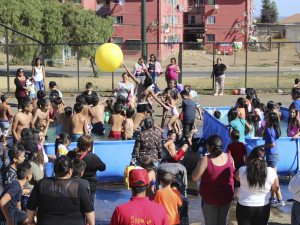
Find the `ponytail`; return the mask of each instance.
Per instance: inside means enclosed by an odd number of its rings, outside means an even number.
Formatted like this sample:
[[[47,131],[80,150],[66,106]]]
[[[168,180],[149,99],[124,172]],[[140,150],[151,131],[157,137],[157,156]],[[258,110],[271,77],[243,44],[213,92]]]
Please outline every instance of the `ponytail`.
[[[55,155],[57,155],[58,147],[59,144],[63,144],[62,145],[66,143],[68,141],[66,140],[71,140],[71,138],[69,134],[70,133],[65,132],[61,132],[63,133],[60,133],[56,139],[55,144]]]
[[[210,145],[211,150],[210,153],[211,156],[216,157],[217,157],[222,154],[223,145],[221,137],[217,135],[213,135],[209,136],[206,142],[209,147]]]
[[[259,146],[253,149],[250,154],[250,160],[251,158],[250,164],[247,169],[247,179],[249,188],[256,188],[257,186],[261,189],[265,184],[267,177],[267,164],[265,160],[264,159],[265,155],[265,151]]]
[[[151,117],[147,117],[144,121],[144,125],[146,129],[149,129],[153,127],[154,123],[154,119]]]

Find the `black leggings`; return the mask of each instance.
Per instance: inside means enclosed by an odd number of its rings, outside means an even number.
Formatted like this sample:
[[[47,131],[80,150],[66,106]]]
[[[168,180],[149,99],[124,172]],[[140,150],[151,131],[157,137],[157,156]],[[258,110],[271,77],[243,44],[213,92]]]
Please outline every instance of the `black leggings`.
[[[21,102],[26,99],[26,100],[30,100],[29,97],[30,96],[25,96],[27,97],[16,97],[18,102],[18,109],[22,109],[22,107]]]
[[[238,223],[238,225],[267,225],[269,219],[270,213],[270,204],[268,204],[264,206],[244,206],[238,203],[237,202],[236,212],[236,216]]]

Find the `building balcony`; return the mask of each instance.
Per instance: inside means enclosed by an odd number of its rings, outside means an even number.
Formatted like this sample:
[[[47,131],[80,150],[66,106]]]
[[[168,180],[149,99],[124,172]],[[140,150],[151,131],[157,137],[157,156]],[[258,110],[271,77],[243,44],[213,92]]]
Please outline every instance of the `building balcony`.
[[[98,4],[97,7],[97,15],[100,16],[105,17],[109,15],[110,15],[110,5],[108,4]]]
[[[201,5],[203,6],[196,6],[198,7],[194,6],[190,6],[188,7],[188,11],[189,15],[204,15],[205,13],[205,5]]]

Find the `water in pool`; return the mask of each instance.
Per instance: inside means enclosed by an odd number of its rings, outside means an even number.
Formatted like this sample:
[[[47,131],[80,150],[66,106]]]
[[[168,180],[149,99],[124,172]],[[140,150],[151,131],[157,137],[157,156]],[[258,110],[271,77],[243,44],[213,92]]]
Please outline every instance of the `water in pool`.
[[[112,139],[109,139],[108,136],[109,135],[111,126],[105,123],[104,125],[105,131],[105,135],[101,136],[97,135],[93,133],[91,133],[91,135],[94,139],[96,141],[112,141]],[[47,138],[46,143],[55,143],[56,137],[59,135],[55,133],[56,129],[56,126],[51,126],[53,127],[49,127],[47,135],[48,135],[48,140]],[[197,127],[198,131],[196,135],[196,137],[202,137],[202,133],[203,131],[202,127]],[[165,133],[163,134],[164,138],[167,138],[167,134],[168,130],[166,126],[164,129]],[[121,138],[119,139],[115,139],[117,140],[121,140]]]
[[[287,131],[288,119],[284,119],[282,120],[281,120],[279,124],[280,124],[281,132],[281,137],[287,137]],[[225,112],[221,112],[221,114],[220,121],[226,125],[228,125],[229,124],[228,119],[228,111],[223,111]],[[211,111],[212,113],[212,110]]]

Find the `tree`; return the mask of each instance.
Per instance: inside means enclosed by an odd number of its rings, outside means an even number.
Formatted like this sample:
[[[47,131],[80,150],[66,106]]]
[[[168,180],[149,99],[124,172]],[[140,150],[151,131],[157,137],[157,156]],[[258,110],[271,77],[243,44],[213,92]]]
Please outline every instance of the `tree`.
[[[261,23],[274,23],[278,22],[278,15],[279,15],[276,3],[275,1],[266,0],[262,0],[261,18]]]
[[[45,43],[106,43],[112,35],[114,31],[113,24],[115,20],[111,17],[103,18],[96,15],[94,11],[84,9],[82,5],[73,4],[72,2],[61,3],[57,0],[2,0],[0,10],[0,22],[31,37]],[[11,44],[37,44],[35,45],[16,45],[10,48],[10,52],[15,58],[30,61],[37,57],[41,57],[42,53],[42,46],[25,37],[9,30],[9,40]],[[81,58],[86,57],[90,59],[95,74],[94,63],[94,55],[96,51],[95,45],[89,45],[77,48],[77,56]],[[45,50],[46,58],[51,59],[57,55],[61,55],[61,50],[66,46],[54,45],[46,45]],[[5,36],[5,29],[0,26],[0,32],[1,36]]]

